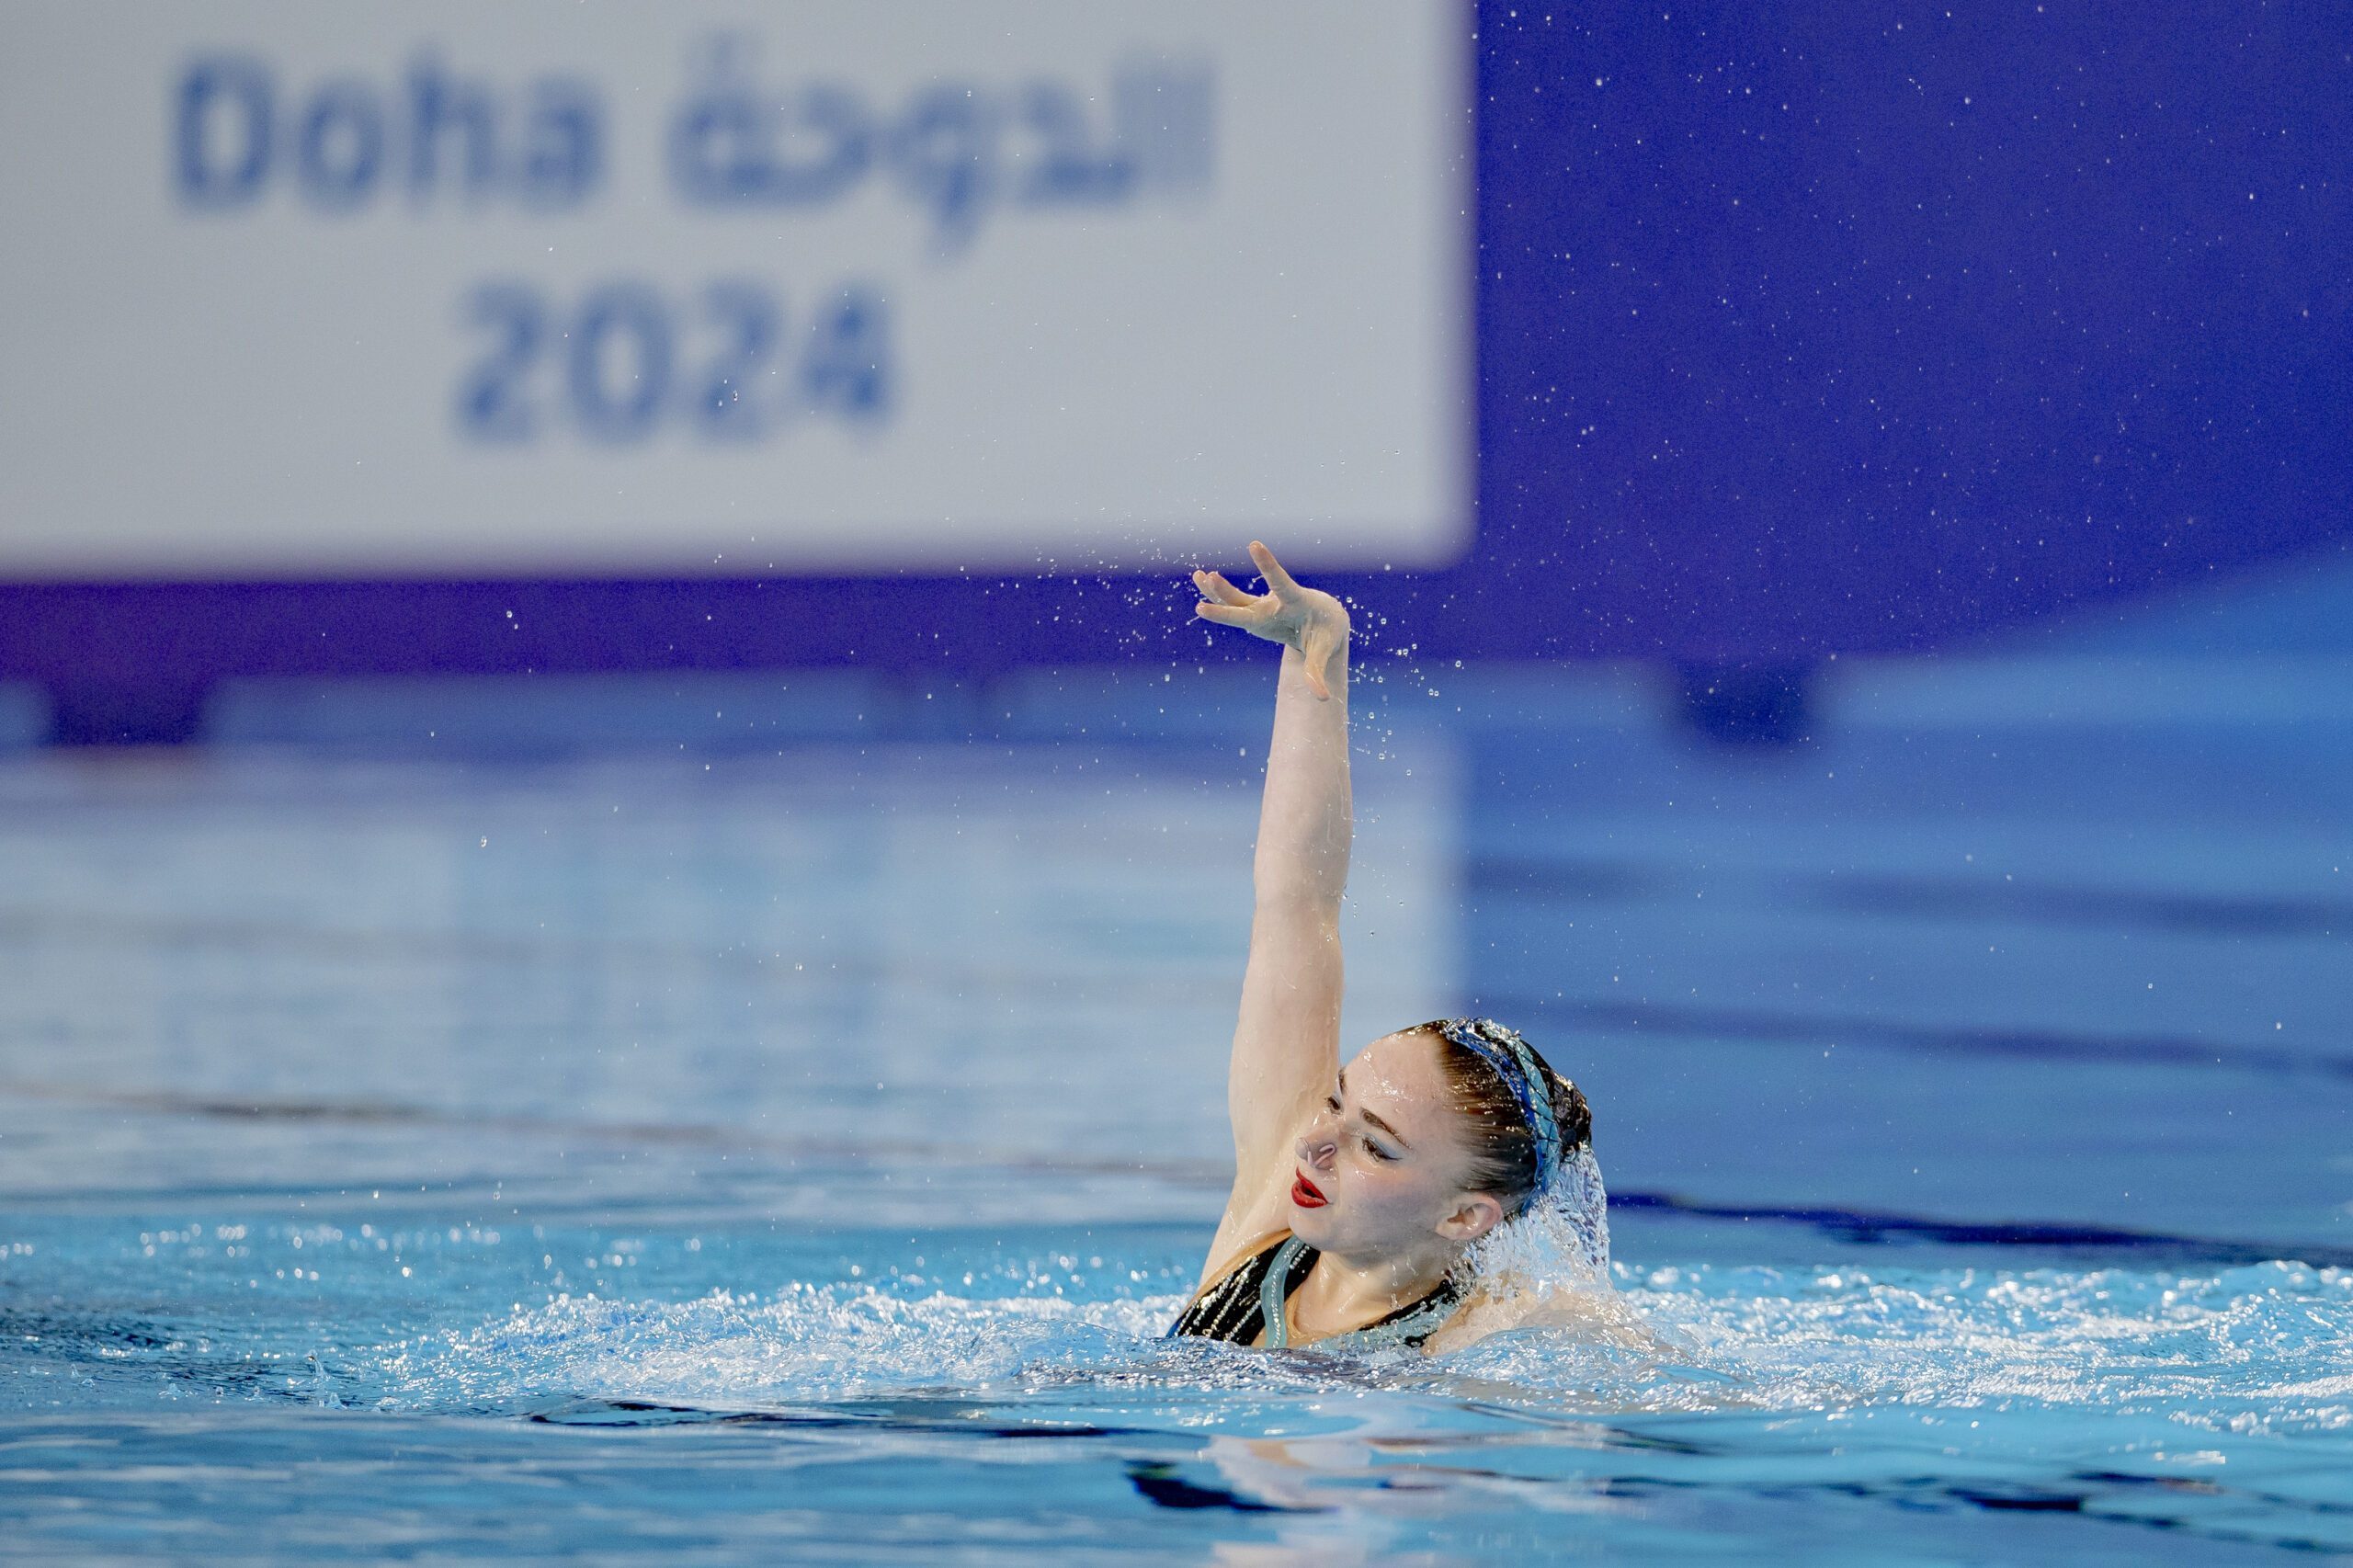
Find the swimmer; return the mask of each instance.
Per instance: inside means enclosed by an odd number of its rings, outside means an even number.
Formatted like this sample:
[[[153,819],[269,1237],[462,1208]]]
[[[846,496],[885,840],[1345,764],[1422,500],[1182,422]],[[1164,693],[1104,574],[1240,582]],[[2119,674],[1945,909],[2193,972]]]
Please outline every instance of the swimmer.
[[[1512,1030],[1482,1017],[1429,1021],[1372,1040],[1342,1070],[1338,1051],[1344,972],[1338,926],[1352,837],[1347,728],[1348,613],[1333,596],[1298,585],[1262,542],[1248,549],[1268,591],[1249,595],[1214,571],[1195,571],[1196,616],[1283,645],[1254,867],[1255,914],[1228,1080],[1235,1180],[1193,1297],[1169,1333],[1267,1347],[1449,1350],[1529,1316],[1497,1312],[1464,1267],[1472,1244],[1561,1194],[1590,1163],[1590,1114],[1583,1095]]]

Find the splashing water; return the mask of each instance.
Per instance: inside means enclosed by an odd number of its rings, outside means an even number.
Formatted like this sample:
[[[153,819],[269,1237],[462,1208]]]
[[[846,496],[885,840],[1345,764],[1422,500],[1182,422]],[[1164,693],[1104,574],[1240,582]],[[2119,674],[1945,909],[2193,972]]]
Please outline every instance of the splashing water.
[[[633,1476],[674,1447],[548,1448],[514,1426],[688,1426],[709,1461],[765,1464],[774,1455],[895,1467],[890,1485],[948,1487],[1017,1461],[1037,1494],[988,1492],[991,1507],[1049,1513],[1150,1490],[1186,1515],[1380,1535],[1379,1517],[1450,1519],[1492,1561],[1496,1521],[1567,1506],[1615,1509],[1637,1483],[1754,1523],[1781,1508],[1853,1508],[1876,1499],[1952,1524],[1951,1509],[2063,1506],[2238,1539],[2353,1546],[2335,1479],[2353,1459],[2353,1272],[2280,1262],[2236,1268],[1986,1267],[1942,1251],[1840,1264],[1609,1263],[1597,1172],[1581,1161],[1563,1199],[1482,1249],[1482,1278],[1529,1282],[1516,1319],[1469,1347],[1436,1357],[1267,1352],[1162,1337],[1191,1277],[1190,1231],[1100,1227],[1083,1254],[989,1233],[881,1233],[407,1228],[396,1256],[357,1225],[249,1225],[172,1231],[83,1221],[18,1221],[12,1261],[18,1310],[0,1355],[0,1421],[111,1432],[141,1408],[261,1434],[244,1470],[167,1424],[154,1439],[171,1463],[189,1462],[190,1506],[282,1470],[272,1432],[302,1455],[441,1443],[483,1519],[529,1505],[546,1468],[579,1462]],[[106,1493],[109,1437],[0,1480],[0,1507]],[[790,1466],[759,1470],[774,1514],[828,1544],[905,1503],[894,1493],[817,1514]],[[563,1257],[585,1274],[568,1287],[536,1284]],[[667,1506],[647,1493],[636,1519],[658,1531]]]
[[[1606,1189],[1597,1157],[1586,1142],[1563,1158],[1552,1191],[1472,1244],[1459,1267],[1468,1282],[1463,1326],[1482,1336],[1532,1326],[1579,1327],[1618,1339],[1633,1326],[1620,1305],[1614,1303]]]
[[[1599,1165],[1588,1142],[1576,1147],[1562,1162],[1552,1189],[1518,1217],[1493,1232],[1473,1248],[1472,1267],[1483,1279],[1509,1283],[1541,1293],[1568,1290],[1594,1291],[1610,1290],[1610,1247],[1607,1193]]]
[[[2154,1414],[2172,1426],[2218,1434],[2353,1433],[2353,1272],[2275,1262],[2191,1277],[2134,1270],[1722,1267],[1616,1267],[1601,1290],[1560,1286],[1495,1335],[1451,1355],[1270,1353],[1161,1337],[1182,1298],[1175,1293],[986,1296],[857,1283],[792,1284],[767,1297],[720,1290],[684,1301],[565,1296],[352,1355],[339,1370],[354,1401],[410,1411],[522,1412],[569,1400],[646,1400],[725,1410],[960,1389],[970,1394],[1224,1389],[1427,1392],[1542,1410],[1671,1414],[1892,1409]],[[1558,1256],[1550,1224],[1523,1256]]]

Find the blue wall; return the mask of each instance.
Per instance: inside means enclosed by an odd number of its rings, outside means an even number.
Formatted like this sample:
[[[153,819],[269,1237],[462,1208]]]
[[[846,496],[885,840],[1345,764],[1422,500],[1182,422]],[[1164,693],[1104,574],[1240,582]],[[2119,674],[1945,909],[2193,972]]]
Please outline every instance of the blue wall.
[[[1477,545],[1466,564],[1441,574],[1328,577],[1434,657],[1654,654],[1689,664],[1796,666],[1832,650],[1918,649],[2099,598],[2143,594],[2311,549],[2348,532],[2353,139],[2353,58],[2340,6],[2146,7],[2065,3],[1777,6],[1662,0],[1594,20],[1594,7],[1477,6]],[[1096,578],[248,585],[0,585],[0,676],[44,681],[98,716],[181,701],[220,674],[697,667],[844,662],[989,669],[1196,653],[1175,574],[1137,585]]]
[[[1539,6],[1485,6],[1481,25],[1483,550],[1545,589],[1545,633],[1565,651],[1800,658],[1835,648],[1914,648],[2092,597],[2137,593],[2300,548],[2347,528],[2353,235],[2353,37],[2344,7],[2041,4],[1754,6],[1665,1],[1586,26]]]

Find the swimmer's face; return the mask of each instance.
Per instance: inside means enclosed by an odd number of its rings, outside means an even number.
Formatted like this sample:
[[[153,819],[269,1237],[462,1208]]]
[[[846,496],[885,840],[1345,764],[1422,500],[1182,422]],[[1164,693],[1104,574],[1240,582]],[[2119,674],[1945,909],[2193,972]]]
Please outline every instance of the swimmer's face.
[[[1387,1035],[1370,1044],[1347,1067],[1298,1142],[1288,1219],[1292,1231],[1310,1244],[1356,1262],[1442,1251],[1476,1238],[1502,1219],[1501,1206],[1493,1196],[1466,1190],[1472,1158],[1461,1138],[1463,1117],[1451,1101],[1437,1043],[1426,1035]]]

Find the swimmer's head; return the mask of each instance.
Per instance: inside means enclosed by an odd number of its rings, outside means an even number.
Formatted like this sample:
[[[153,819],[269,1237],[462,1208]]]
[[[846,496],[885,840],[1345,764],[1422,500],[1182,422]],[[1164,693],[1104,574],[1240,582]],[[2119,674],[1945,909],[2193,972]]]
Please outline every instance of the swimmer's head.
[[[1507,1079],[1477,1051],[1447,1037],[1453,1020],[1421,1025],[1376,1040],[1350,1062],[1299,1139],[1288,1219],[1291,1231],[1313,1246],[1356,1259],[1420,1256],[1436,1262],[1521,1212],[1537,1187],[1541,1151]],[[1549,1096],[1563,1158],[1589,1138],[1590,1117],[1582,1096],[1529,1052]]]
[[[1573,1082],[1562,1077],[1517,1033],[1481,1018],[1431,1021],[1410,1032],[1435,1036],[1456,1109],[1466,1120],[1465,1139],[1472,1159],[1471,1185],[1496,1196],[1507,1218],[1517,1217],[1557,1175],[1561,1164],[1591,1141],[1591,1111],[1585,1096]]]

